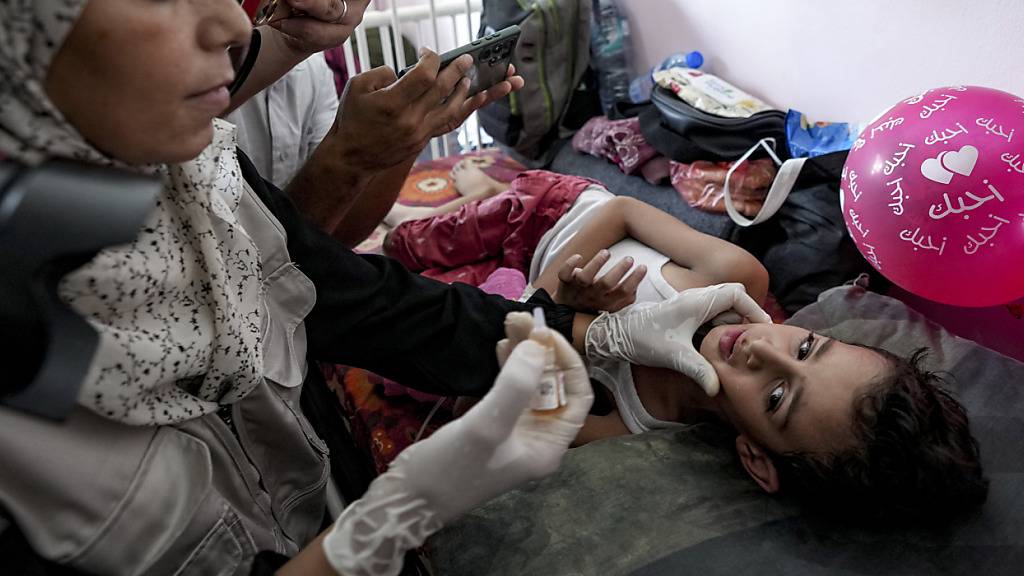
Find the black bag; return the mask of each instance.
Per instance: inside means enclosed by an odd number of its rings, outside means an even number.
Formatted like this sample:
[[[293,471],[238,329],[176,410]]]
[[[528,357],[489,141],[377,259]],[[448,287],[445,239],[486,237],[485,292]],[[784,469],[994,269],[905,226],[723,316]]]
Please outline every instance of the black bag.
[[[841,174],[848,152],[842,151],[807,159],[799,168],[791,189],[774,214],[758,215],[769,218],[755,225],[740,228],[735,238],[737,243],[757,257],[769,272],[770,282],[769,289],[786,312],[792,314],[803,307],[816,301],[819,294],[828,289],[840,285],[865,273],[870,276],[872,289],[884,292],[891,284],[866,261],[850,238],[839,203]],[[774,203],[769,197],[764,206],[771,210]],[[778,178],[785,178],[782,169]]]
[[[785,130],[786,113],[779,110],[767,110],[745,118],[733,118],[714,115],[695,108],[665,88],[656,85],[652,93],[650,104],[625,113],[639,116],[641,131],[650,145],[660,153],[678,162],[689,163],[699,160],[714,161],[734,161],[765,138],[771,138],[780,143],[785,142]],[[789,157],[784,147],[780,147],[780,158],[785,161]]]
[[[589,60],[590,25],[592,6],[590,0],[549,0],[545,2],[517,2],[510,0],[484,0],[480,32],[482,36],[515,24],[522,28],[521,37],[511,60],[517,71],[527,82],[523,89],[480,110],[478,114],[482,127],[497,141],[507,146],[526,160],[541,160],[543,164],[553,156],[555,149],[552,144],[572,131],[565,120],[588,70]],[[596,88],[589,97],[597,101]]]
[[[819,293],[867,273],[874,287],[885,289],[891,284],[868,264],[849,237],[839,202],[841,173],[848,152],[843,151],[808,159],[790,159],[786,143],[785,112],[777,110],[764,111],[745,118],[725,118],[698,110],[665,88],[655,87],[650,103],[632,104],[620,103],[610,116],[614,118],[639,117],[641,130],[650,144],[661,153],[679,162],[688,163],[699,160],[735,162],[734,167],[748,158],[767,155],[782,165],[758,217],[751,221],[733,209],[726,185],[726,206],[737,228],[728,238],[756,256],[769,272],[770,290],[788,314],[816,301]]]

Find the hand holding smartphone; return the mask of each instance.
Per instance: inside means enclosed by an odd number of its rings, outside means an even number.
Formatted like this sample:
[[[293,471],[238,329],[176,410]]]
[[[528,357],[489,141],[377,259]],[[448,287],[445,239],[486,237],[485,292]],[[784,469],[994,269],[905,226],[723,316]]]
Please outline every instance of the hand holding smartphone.
[[[509,65],[520,35],[520,27],[515,24],[502,30],[475,40],[470,43],[442,54],[439,69],[443,69],[464,54],[470,54],[473,58],[473,65],[465,75],[471,79],[469,94],[474,95],[507,79]],[[415,66],[409,66],[399,72],[398,78],[403,76]]]

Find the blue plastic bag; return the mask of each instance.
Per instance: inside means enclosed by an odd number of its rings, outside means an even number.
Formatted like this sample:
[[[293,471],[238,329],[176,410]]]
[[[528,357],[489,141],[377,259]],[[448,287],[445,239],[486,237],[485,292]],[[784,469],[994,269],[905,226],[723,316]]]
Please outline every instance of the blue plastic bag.
[[[795,158],[806,157],[814,157],[843,150],[849,150],[865,126],[863,123],[854,124],[846,123],[810,122],[802,112],[791,109],[787,112],[786,125],[786,132],[788,145],[791,157]]]

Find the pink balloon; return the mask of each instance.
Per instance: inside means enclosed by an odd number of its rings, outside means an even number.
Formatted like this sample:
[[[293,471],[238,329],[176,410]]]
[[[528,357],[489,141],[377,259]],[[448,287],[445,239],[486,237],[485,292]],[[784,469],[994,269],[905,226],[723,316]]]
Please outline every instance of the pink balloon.
[[[931,90],[898,103],[870,123],[853,146],[843,171],[840,201],[848,229],[860,251],[877,270],[905,290],[940,303],[976,307],[1004,304],[1024,296],[1024,100],[1002,91],[980,87],[953,86]]]

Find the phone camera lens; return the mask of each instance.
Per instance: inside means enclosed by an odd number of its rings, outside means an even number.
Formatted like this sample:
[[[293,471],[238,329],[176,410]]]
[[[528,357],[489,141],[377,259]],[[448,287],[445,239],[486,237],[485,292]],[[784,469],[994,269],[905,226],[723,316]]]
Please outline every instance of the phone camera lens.
[[[491,50],[490,49],[486,49],[484,50],[483,50],[480,56],[481,60],[487,60],[490,58],[491,54]]]

